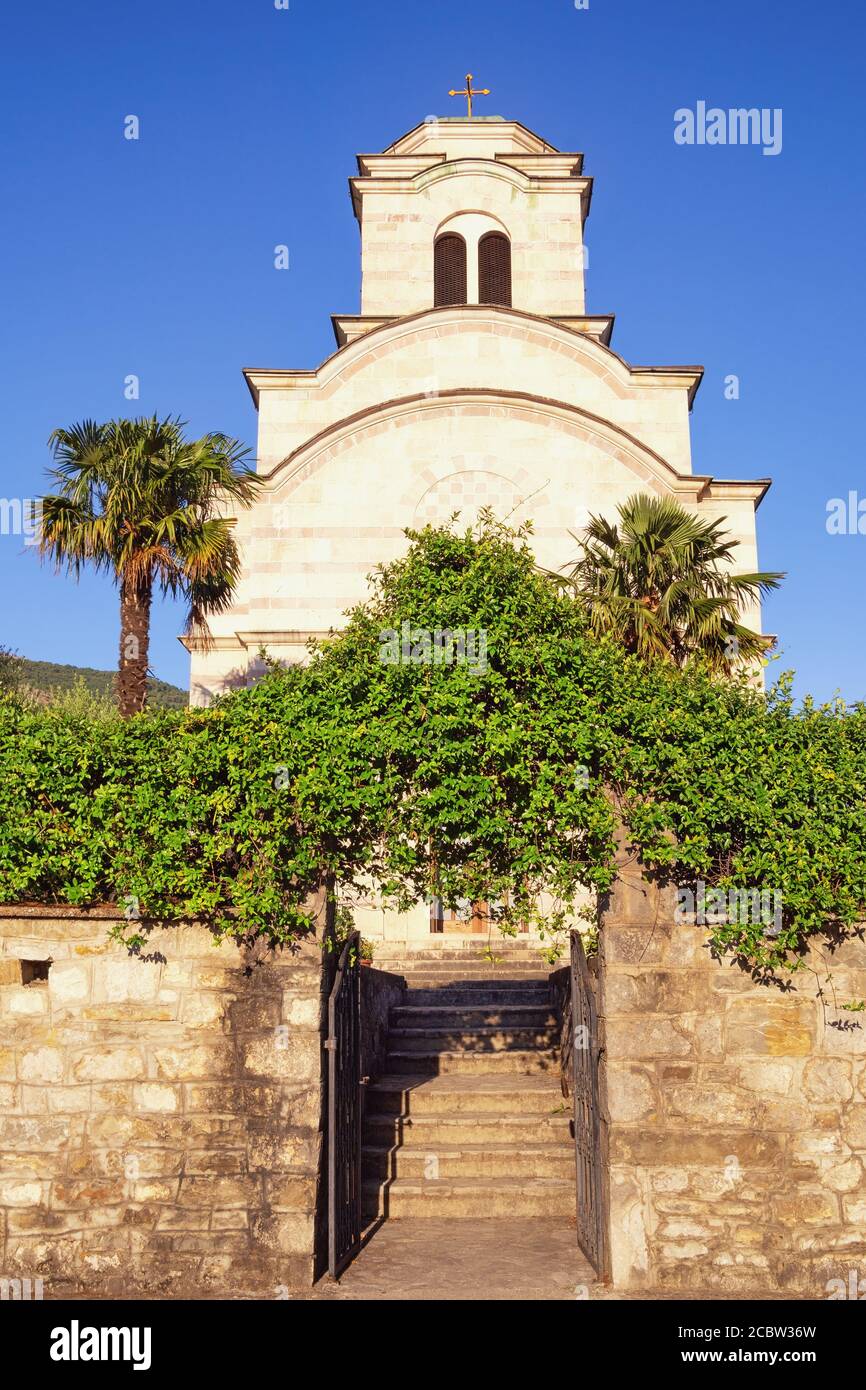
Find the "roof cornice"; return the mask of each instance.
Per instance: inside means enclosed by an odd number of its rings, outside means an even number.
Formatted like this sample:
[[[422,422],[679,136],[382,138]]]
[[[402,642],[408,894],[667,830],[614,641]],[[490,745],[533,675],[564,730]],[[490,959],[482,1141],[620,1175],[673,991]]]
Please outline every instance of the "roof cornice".
[[[550,330],[591,343],[615,359],[630,377],[644,376],[647,382],[660,382],[667,377],[671,386],[686,386],[688,390],[688,404],[691,409],[705,370],[701,365],[677,365],[633,366],[599,337],[578,330],[568,321],[538,315],[514,308],[484,305],[462,305],[437,308],[431,307],[409,315],[378,320],[378,325],[330,355],[315,369],[244,369],[243,373],[254,402],[258,408],[258,393],[261,388],[282,389],[295,385],[306,386],[317,379],[323,371],[343,353],[366,350],[373,346],[375,339],[399,326],[411,325],[424,318],[438,316],[443,318],[457,314],[468,317],[498,315],[544,326]]]
[[[442,117],[422,122],[407,132],[385,149],[384,154],[399,154],[415,150],[404,151],[398,147],[406,145],[412,146],[414,139],[421,133],[440,126],[446,127],[450,132],[459,131],[468,135],[472,133],[470,127],[479,133],[489,133],[494,126],[497,132],[507,135],[523,146],[526,153],[561,153],[558,149],[522,123],[494,117],[483,117],[474,119],[454,117]]]
[[[366,194],[386,193],[421,194],[431,182],[484,171],[490,177],[499,178],[526,193],[564,194],[573,197],[577,192],[581,199],[582,222],[586,222],[591,204],[593,180],[590,176],[559,173],[547,176],[526,172],[510,161],[475,155],[444,161],[438,160],[413,173],[402,172],[394,176],[364,174],[349,179],[350,194],[356,218],[361,222],[361,201]]]

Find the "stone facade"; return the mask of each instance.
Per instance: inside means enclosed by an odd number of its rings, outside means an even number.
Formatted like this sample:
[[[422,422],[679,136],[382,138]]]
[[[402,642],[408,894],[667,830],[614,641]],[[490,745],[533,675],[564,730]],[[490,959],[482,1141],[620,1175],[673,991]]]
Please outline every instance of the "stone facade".
[[[345,612],[368,596],[370,572],[406,551],[405,528],[444,523],[455,513],[469,526],[484,507],[515,524],[533,522],[532,544],[542,567],[559,572],[575,559],[575,536],[594,514],[614,517],[617,505],[642,490],[674,498],[706,519],[720,519],[738,543],[737,564],[744,572],[758,569],[755,514],[768,482],[718,480],[693,468],[689,415],[703,370],[695,366],[632,366],[610,348],[613,315],[585,313],[585,228],[593,189],[579,153],[561,152],[516,121],[479,117],[427,121],[379,154],[361,154],[350,192],[361,235],[361,314],[333,316],[338,350],[315,370],[252,369],[244,373],[258,412],[257,465],[263,486],[255,505],[234,519],[243,572],[230,610],[211,619],[213,644],[192,650],[191,702],[198,705],[254,679],[262,670],[260,650],[287,662],[305,661],[308,641],[341,626]],[[435,307],[434,247],[443,233],[459,233],[467,246],[467,304]],[[511,246],[511,305],[480,304],[477,247],[490,230],[506,235]],[[383,942],[429,940],[430,920],[423,905],[399,917],[371,897],[357,920],[365,935]],[[744,621],[761,630],[759,604],[745,608]]]
[[[768,480],[720,480],[694,470],[689,416],[703,373],[699,366],[631,366],[610,347],[614,316],[585,312],[585,234],[593,189],[580,153],[560,151],[518,122],[491,117],[429,119],[378,154],[360,154],[350,193],[361,236],[361,313],[333,315],[338,350],[314,370],[250,369],[244,373],[258,413],[257,467],[263,485],[255,504],[233,520],[243,568],[232,606],[211,620],[212,644],[191,649],[191,703],[204,705],[226,690],[247,685],[263,670],[260,649],[287,663],[306,660],[308,641],[341,626],[345,612],[368,596],[370,572],[405,553],[405,528],[444,523],[456,513],[462,525],[472,525],[483,507],[515,524],[533,522],[532,544],[541,566],[559,572],[575,560],[575,536],[594,514],[614,517],[618,505],[640,490],[674,498],[706,519],[721,519],[738,544],[737,565],[743,572],[759,569],[755,515]],[[511,304],[479,304],[478,248],[482,237],[494,230],[510,243]],[[466,304],[435,306],[435,244],[445,233],[463,236],[467,251]],[[423,906],[400,917],[372,899],[358,920],[366,936],[382,941],[429,939],[430,919]],[[756,602],[744,608],[744,621],[760,631],[760,607]]]
[[[721,481],[693,471],[689,413],[703,372],[699,366],[630,366],[610,348],[613,316],[585,314],[584,231],[593,189],[579,153],[561,152],[517,122],[479,117],[427,121],[380,154],[360,156],[350,192],[361,235],[361,314],[334,316],[338,351],[315,370],[247,370],[246,378],[258,412],[258,469],[264,485],[255,506],[235,518],[244,571],[232,608],[212,620],[214,646],[192,652],[191,699],[199,704],[256,676],[261,646],[281,660],[304,661],[307,640],[340,626],[344,612],[367,595],[370,570],[405,551],[405,527],[443,522],[455,512],[469,525],[483,506],[512,521],[533,520],[533,544],[543,566],[556,571],[574,559],[574,536],[594,512],[613,516],[616,506],[640,489],[674,497],[706,518],[726,517],[743,571],[757,568],[755,513],[767,481]],[[490,229],[506,234],[511,246],[512,305],[478,304],[478,240]],[[468,253],[467,304],[434,307],[434,246],[446,231],[463,235]],[[757,605],[745,617],[760,628]]]
[[[0,917],[0,1277],[43,1278],[47,1290],[71,1289],[111,1295],[136,1290],[175,1295],[234,1294],[253,1288],[274,1297],[312,1283],[321,1236],[320,1156],[322,1144],[321,1030],[323,1003],[322,954],[316,943],[281,953],[251,952],[191,924],[151,931],[141,958],[108,941],[111,916],[62,910],[5,908]]]
[[[479,237],[485,230],[503,230],[511,240],[514,299],[529,312],[548,317],[584,315],[583,230],[590,204],[593,181],[582,174],[583,155],[560,152],[517,122],[480,117],[431,120],[397,141],[380,155],[359,155],[359,176],[351,180],[353,203],[362,231],[362,316],[405,316],[428,308],[432,302],[433,242],[440,233],[466,230],[470,262]],[[462,222],[467,216],[483,218],[483,224],[467,229]],[[477,300],[470,271],[470,303]]]
[[[613,1283],[620,1288],[772,1292],[785,1290],[819,1299],[851,1284],[851,1270],[866,1292],[866,1029],[861,1015],[838,1006],[866,997],[866,943],[861,932],[831,948],[817,946],[785,987],[759,984],[737,963],[712,957],[705,928],[674,920],[673,902],[645,891],[642,908],[633,886],[616,898],[603,917],[600,999],[604,1031],[609,1142]]]

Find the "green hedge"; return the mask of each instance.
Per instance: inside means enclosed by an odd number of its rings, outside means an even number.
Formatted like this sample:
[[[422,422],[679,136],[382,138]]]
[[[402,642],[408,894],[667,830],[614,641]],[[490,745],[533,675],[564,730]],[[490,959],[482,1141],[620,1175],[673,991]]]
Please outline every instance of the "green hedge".
[[[322,645],[306,669],[274,670],[253,689],[228,696],[208,711],[164,712],[97,724],[0,699],[0,900],[81,903],[134,900],[145,918],[205,917],[218,932],[263,933],[284,941],[307,927],[302,904],[325,872],[348,884],[368,875],[402,907],[426,894],[510,903],[512,924],[543,891],[553,896],[553,925],[568,922],[572,897],[580,885],[602,891],[612,883],[615,803],[648,865],[679,885],[710,884],[774,891],[785,905],[783,931],[770,937],[760,924],[718,924],[710,932],[719,947],[737,949],[758,967],[793,963],[807,934],[858,920],[866,903],[866,710],[835,705],[795,708],[786,679],[768,695],[694,671],[650,670],[608,644],[589,640],[577,606],[536,570],[524,537],[489,523],[479,537],[432,529],[414,536],[407,558],[376,573],[370,600],[350,615],[344,632]],[[485,634],[485,662],[382,661],[386,634],[407,622],[416,630],[466,629]]]
[[[283,757],[280,730],[262,717],[261,701],[236,701],[213,711],[151,714],[131,721],[89,723],[21,707],[8,698],[0,701],[0,896],[4,900],[73,903],[123,902],[127,914],[159,918],[202,917],[229,931],[267,930],[281,936],[302,924],[293,909],[298,894],[286,892],[286,873],[297,873],[304,841],[291,823],[287,804],[265,772],[262,756]]]

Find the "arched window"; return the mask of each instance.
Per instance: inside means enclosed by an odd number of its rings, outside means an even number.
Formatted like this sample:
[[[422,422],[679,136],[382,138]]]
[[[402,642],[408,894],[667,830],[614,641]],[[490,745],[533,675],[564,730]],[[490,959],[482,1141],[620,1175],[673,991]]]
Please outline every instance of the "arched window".
[[[512,303],[511,260],[511,246],[508,238],[500,233],[495,232],[484,235],[479,244],[479,303],[510,307]]]
[[[447,233],[436,240],[434,255],[434,301],[435,307],[454,305],[462,305],[467,303],[467,248],[463,237],[454,233]]]

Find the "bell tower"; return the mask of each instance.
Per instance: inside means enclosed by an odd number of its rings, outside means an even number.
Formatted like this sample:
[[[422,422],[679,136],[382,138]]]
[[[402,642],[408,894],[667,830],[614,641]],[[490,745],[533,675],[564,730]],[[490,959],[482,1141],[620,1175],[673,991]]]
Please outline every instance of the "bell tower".
[[[585,313],[583,231],[590,205],[592,181],[583,175],[583,155],[560,152],[520,123],[493,116],[430,118],[381,153],[358,156],[358,175],[350,181],[353,207],[360,226],[362,250],[361,313],[341,342],[385,321],[448,305],[494,303],[565,322],[582,319]]]

